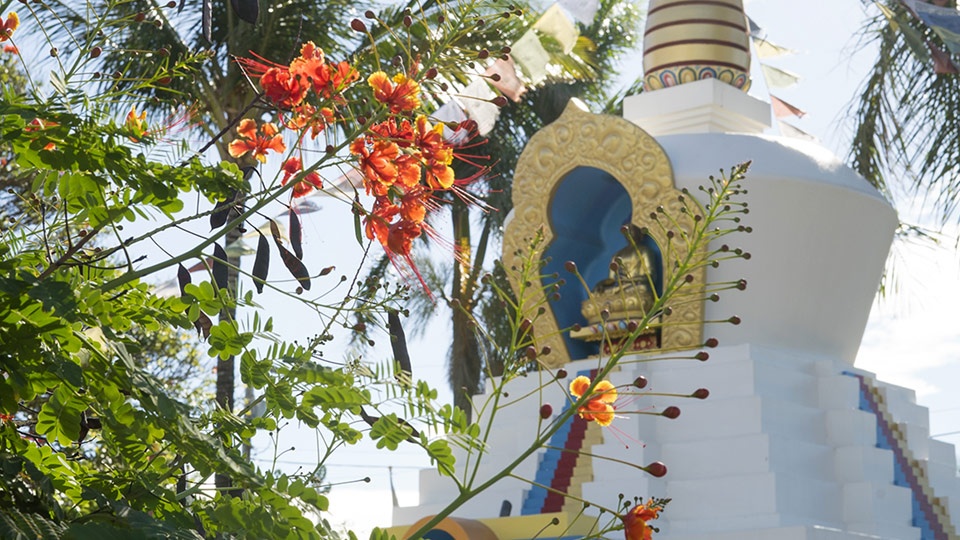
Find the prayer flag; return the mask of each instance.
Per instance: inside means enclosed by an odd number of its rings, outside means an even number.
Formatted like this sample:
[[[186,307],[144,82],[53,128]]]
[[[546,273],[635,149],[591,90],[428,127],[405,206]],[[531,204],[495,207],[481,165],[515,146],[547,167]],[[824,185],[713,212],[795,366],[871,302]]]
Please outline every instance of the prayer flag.
[[[528,30],[522,37],[515,42],[512,48],[511,56],[514,60],[521,68],[527,79],[530,83],[536,85],[543,81],[546,77],[546,67],[550,60],[549,55],[542,45],[536,33],[532,30]]]
[[[493,128],[499,115],[500,109],[490,101],[498,97],[483,79],[477,78],[461,91],[460,101],[464,110],[471,119],[477,122],[478,132],[482,137],[488,134]]]
[[[519,102],[526,90],[525,86],[518,76],[512,59],[505,60],[497,59],[494,63],[489,66],[484,74],[489,78],[491,84],[505,96],[515,102]]]
[[[552,37],[560,43],[564,54],[569,54],[573,49],[579,36],[579,32],[576,26],[560,5],[555,3],[543,13],[539,20],[534,24],[532,28],[539,32]]]
[[[777,118],[782,118],[791,116],[795,116],[801,118],[807,114],[806,112],[793,105],[786,102],[775,96],[771,95],[771,103],[774,113]]]
[[[791,137],[816,142],[817,138],[792,125],[782,121],[777,121],[782,135],[786,137]]]
[[[960,11],[954,8],[943,7],[915,0],[903,0],[916,15],[942,39],[951,53],[960,55]]]
[[[769,87],[782,88],[786,88],[796,84],[799,80],[799,76],[791,72],[770,66],[766,64],[761,64],[764,76]]]
[[[758,58],[770,58],[794,53],[794,51],[773,43],[763,38],[754,37],[754,43],[756,47]]]

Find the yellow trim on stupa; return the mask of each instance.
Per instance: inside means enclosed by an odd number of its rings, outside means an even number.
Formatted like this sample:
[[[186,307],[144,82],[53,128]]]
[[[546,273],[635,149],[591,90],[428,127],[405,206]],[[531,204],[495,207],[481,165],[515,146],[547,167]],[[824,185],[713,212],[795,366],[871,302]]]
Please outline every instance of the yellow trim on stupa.
[[[598,530],[596,517],[582,514],[578,508],[578,512],[561,512],[531,515],[481,519],[445,518],[433,529],[449,533],[457,540],[480,540],[484,539],[505,540],[524,540],[532,538],[546,539],[557,538],[579,538],[594,535]],[[433,516],[426,516],[415,524],[390,527],[385,532],[400,539],[405,539]],[[469,535],[466,526],[477,532],[478,536]]]
[[[694,228],[693,217],[681,211],[680,192],[674,185],[672,166],[667,155],[655,139],[636,125],[619,117],[590,113],[582,102],[573,98],[558,119],[540,130],[530,139],[517,163],[513,188],[514,209],[505,226],[503,241],[503,261],[506,268],[522,267],[522,253],[527,251],[535,231],[542,231],[542,250],[551,244],[556,236],[548,214],[552,195],[568,174],[579,167],[592,167],[610,174],[622,185],[631,198],[631,218],[637,227],[645,227],[658,246],[672,245],[671,260],[683,260],[688,254],[684,243],[670,243],[665,228],[653,225],[650,217],[661,209],[674,220],[678,228],[689,234]],[[548,346],[552,354],[538,358],[542,367],[560,368],[572,360],[543,287],[524,285],[514,272],[510,277],[514,290],[521,297],[520,306],[545,306],[548,311],[541,316],[531,315],[538,347]],[[693,348],[703,345],[703,301],[681,302],[662,318],[661,349]],[[706,270],[702,266],[691,270],[695,283],[705,283]],[[534,259],[540,259],[543,253],[537,253]]]
[[[578,500],[583,498],[583,484],[592,482],[594,478],[593,469],[593,458],[588,454],[592,454],[592,447],[603,443],[603,428],[595,422],[588,422],[577,463],[572,475],[570,484],[566,493],[578,499],[568,497],[564,499],[563,511],[570,513],[579,511],[584,504]]]
[[[863,377],[863,380],[877,405],[878,413],[882,419],[890,429],[890,433],[896,441],[905,458],[906,463],[910,468],[917,481],[918,486],[929,502],[939,524],[944,530],[950,540],[957,540],[959,537],[951,520],[947,506],[943,498],[935,496],[926,468],[926,462],[916,459],[908,443],[902,424],[896,422],[887,407],[887,399],[885,390],[877,386],[871,378]]]

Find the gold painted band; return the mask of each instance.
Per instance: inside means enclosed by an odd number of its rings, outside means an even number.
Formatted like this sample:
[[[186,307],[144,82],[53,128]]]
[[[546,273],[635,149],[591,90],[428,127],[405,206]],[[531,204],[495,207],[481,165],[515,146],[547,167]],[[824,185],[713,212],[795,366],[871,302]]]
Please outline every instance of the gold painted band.
[[[742,11],[714,8],[699,8],[692,6],[681,6],[673,9],[659,11],[648,16],[646,26],[645,34],[659,27],[663,26],[680,24],[697,23],[715,24],[740,28],[746,33],[747,29],[747,21]]]
[[[653,32],[646,35],[643,40],[645,50],[650,47],[655,47],[663,43],[677,39],[719,39],[739,43],[745,47],[749,47],[750,41],[745,30],[740,28],[709,23],[688,23],[680,27],[670,26],[662,27]]]
[[[747,71],[750,64],[750,57],[748,52],[731,48],[707,47],[696,45],[688,44],[684,45],[677,45],[646,54],[644,60],[645,71],[660,69],[669,65],[689,65],[693,64],[716,65],[724,65]]]
[[[647,77],[653,76],[657,71],[671,68],[687,66],[710,67],[723,67],[731,69],[737,72],[738,76],[741,73],[746,73],[742,66],[731,63],[709,60],[711,61],[695,60],[685,60],[667,64],[660,65],[646,70]]]
[[[690,44],[693,45],[713,45],[721,47],[727,47],[743,51],[749,53],[749,48],[738,42],[733,42],[720,39],[687,39],[662,43],[644,47],[645,54],[649,54],[659,50],[674,46]]]
[[[705,39],[720,40],[738,43],[744,48],[749,49],[749,40],[745,31],[741,28],[719,25],[712,23],[688,23],[681,26],[669,26],[658,29],[645,36],[644,44],[647,51],[652,47],[656,47],[669,42],[688,39]]]
[[[706,5],[727,8],[737,10],[742,12],[743,6],[741,0],[673,0],[675,1],[666,0],[665,2],[659,3],[648,9],[648,16],[664,9],[672,8],[677,6],[692,5]]]

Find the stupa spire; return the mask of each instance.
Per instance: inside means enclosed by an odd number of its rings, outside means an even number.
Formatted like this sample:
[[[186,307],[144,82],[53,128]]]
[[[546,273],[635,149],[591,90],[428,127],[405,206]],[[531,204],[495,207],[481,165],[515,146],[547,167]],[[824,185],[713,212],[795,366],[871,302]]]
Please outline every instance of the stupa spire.
[[[714,78],[746,91],[750,86],[750,50],[748,27],[742,0],[650,0],[644,37],[644,51],[643,60],[645,90],[650,91],[709,78]]]

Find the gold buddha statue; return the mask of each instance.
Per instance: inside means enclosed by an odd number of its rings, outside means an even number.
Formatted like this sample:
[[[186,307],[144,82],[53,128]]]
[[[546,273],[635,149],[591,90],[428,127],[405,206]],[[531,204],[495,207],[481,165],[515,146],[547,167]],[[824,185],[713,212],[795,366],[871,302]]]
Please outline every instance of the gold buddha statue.
[[[632,333],[631,322],[640,321],[655,301],[655,291],[659,284],[660,269],[656,249],[646,239],[646,233],[630,223],[621,230],[627,238],[628,244],[613,255],[608,276],[595,284],[590,295],[582,304],[581,312],[589,325],[571,333],[571,337],[589,341],[599,341],[607,338],[614,342]],[[656,329],[640,335],[631,347],[634,351],[659,347],[659,337]],[[609,352],[609,343],[605,343],[605,352]]]

